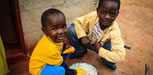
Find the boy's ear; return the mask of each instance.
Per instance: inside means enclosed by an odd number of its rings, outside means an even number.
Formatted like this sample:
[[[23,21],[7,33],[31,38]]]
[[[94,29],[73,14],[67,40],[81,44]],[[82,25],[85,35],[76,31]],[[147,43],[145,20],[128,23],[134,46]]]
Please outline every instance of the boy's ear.
[[[47,32],[45,27],[42,27],[41,29],[46,36],[47,34]]]
[[[98,12],[98,8],[96,8],[97,13]]]
[[[118,10],[117,15],[118,17],[119,12]]]

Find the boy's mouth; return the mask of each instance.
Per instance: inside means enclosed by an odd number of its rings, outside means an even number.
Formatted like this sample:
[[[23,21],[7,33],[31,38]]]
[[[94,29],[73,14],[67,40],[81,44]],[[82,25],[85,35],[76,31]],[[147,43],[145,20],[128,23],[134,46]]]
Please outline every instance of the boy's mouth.
[[[102,21],[101,21],[104,26],[109,26],[111,23],[112,22],[108,20],[104,20]]]
[[[104,21],[104,23],[109,23],[109,21]]]
[[[58,36],[55,38],[57,42],[63,42],[65,38],[65,36]]]
[[[107,21],[102,22],[106,25],[111,24],[109,23],[111,22]]]
[[[57,37],[57,40],[64,40],[65,37],[64,36],[62,37]]]

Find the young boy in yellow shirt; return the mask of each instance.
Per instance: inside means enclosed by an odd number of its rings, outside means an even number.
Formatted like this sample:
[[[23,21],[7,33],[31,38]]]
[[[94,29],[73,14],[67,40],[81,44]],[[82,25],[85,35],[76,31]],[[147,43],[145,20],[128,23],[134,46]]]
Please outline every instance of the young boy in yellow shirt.
[[[70,45],[64,43],[64,39],[66,39],[67,35],[66,19],[65,18],[64,14],[59,10],[52,8],[47,10],[42,14],[41,18],[42,28],[42,30],[44,33],[45,34],[38,43],[35,48],[30,59],[29,68],[30,74],[35,75],[85,75],[85,71],[82,68],[70,69],[69,68],[65,62],[63,60],[67,58],[69,55],[69,54],[74,52],[74,48],[70,47]]]
[[[101,58],[101,59],[106,65],[109,69],[114,70],[116,69],[116,62],[121,62],[124,60],[125,56],[124,42],[123,42],[118,24],[117,23],[115,20],[117,17],[119,13],[120,7],[120,0],[99,0],[99,5],[98,3],[97,11],[95,11],[81,17],[80,17],[73,21],[75,22],[68,28],[68,36],[70,43],[75,49],[76,50],[70,57],[70,58],[81,57],[86,53],[87,53],[87,48],[96,52]]]

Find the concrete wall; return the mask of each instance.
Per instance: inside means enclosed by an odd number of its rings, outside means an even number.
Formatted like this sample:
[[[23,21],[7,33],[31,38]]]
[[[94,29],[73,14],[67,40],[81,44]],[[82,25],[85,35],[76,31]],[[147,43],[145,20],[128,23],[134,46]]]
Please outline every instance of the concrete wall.
[[[46,9],[51,8],[56,8],[61,10],[65,15],[67,20],[67,24],[71,24],[75,18],[83,15],[95,10],[97,3],[98,0],[19,0],[19,4],[21,16],[22,24],[24,35],[25,42],[27,51],[31,53],[31,52],[33,48],[41,37],[43,36],[43,34],[41,30],[41,26],[40,17],[41,15]]]

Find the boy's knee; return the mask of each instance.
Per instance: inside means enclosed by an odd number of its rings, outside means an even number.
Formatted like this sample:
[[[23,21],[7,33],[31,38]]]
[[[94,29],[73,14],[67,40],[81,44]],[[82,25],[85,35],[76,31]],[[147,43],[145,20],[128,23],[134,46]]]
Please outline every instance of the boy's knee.
[[[71,38],[73,37],[77,37],[75,29],[73,25],[70,25],[68,28],[68,37]]]
[[[65,73],[65,68],[61,66],[60,65],[58,71],[61,72]]]
[[[55,70],[54,68],[54,73],[56,70],[56,74],[59,75],[65,75],[65,68],[61,66],[57,66]]]
[[[49,66],[51,65],[44,67],[42,71],[41,70],[41,75],[50,75],[48,74],[57,75],[65,75],[65,71],[64,67],[60,66]]]
[[[75,30],[74,25],[71,24],[68,28],[68,32],[70,32],[74,33]]]

